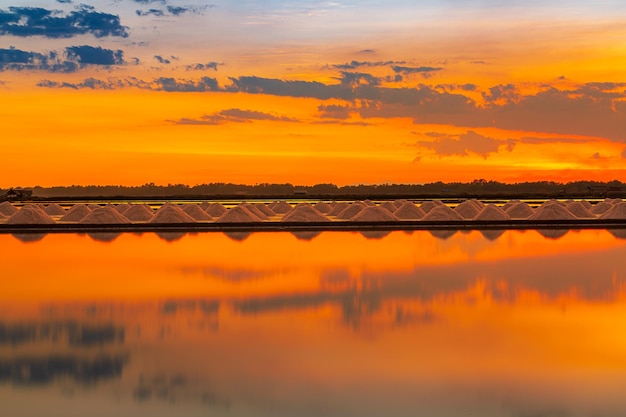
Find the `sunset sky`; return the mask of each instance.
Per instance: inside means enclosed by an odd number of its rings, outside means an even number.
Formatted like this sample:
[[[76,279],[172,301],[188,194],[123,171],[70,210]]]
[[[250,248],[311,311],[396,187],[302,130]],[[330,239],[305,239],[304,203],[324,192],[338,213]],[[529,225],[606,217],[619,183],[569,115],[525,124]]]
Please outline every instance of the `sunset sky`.
[[[406,183],[469,181],[479,178],[510,182],[537,180],[626,180],[626,3],[622,0],[587,1],[575,0],[340,0],[332,1],[169,0],[0,0],[0,110],[2,162],[0,170],[0,187],[105,184],[141,185],[148,182],[197,184],[214,182],[315,184]]]

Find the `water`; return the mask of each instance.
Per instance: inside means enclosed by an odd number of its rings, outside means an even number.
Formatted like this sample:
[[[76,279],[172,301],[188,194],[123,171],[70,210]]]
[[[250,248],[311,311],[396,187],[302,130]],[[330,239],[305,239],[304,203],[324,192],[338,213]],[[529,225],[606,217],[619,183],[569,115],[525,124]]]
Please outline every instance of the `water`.
[[[3,416],[401,416],[620,416],[626,414],[626,338],[622,330],[626,317],[626,241],[605,230],[544,232],[524,231],[447,233],[397,232],[366,236],[355,232],[331,232],[296,236],[290,233],[259,233],[229,236],[221,233],[158,236],[154,234],[18,236],[0,235],[2,272],[0,298],[0,402]]]

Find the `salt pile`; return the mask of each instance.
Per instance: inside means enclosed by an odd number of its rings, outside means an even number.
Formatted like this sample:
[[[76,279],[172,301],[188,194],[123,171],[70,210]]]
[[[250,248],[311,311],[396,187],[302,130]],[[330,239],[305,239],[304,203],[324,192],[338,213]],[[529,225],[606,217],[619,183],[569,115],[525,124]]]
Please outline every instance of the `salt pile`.
[[[612,209],[613,205],[613,204],[604,201],[599,203],[592,207],[591,211],[595,214],[597,215],[601,215],[608,211],[608,210]]]
[[[271,217],[276,215],[276,213],[271,210],[268,206],[262,203],[258,203],[253,205],[262,213],[267,217]]]
[[[149,220],[149,223],[195,223],[195,220],[191,216],[186,213],[177,205],[168,203],[159,208],[159,209],[151,220]]]
[[[124,214],[126,210],[130,209],[131,207],[131,205],[127,203],[122,203],[124,204],[118,204],[113,207],[121,214]]]
[[[481,221],[502,221],[511,220],[511,217],[503,210],[499,207],[493,204],[489,204],[483,208],[474,218],[474,220]]]
[[[78,222],[81,224],[127,224],[131,223],[128,219],[119,213],[113,208],[110,206],[106,206],[94,210],[81,220]]]
[[[565,207],[578,218],[591,219],[596,218],[596,215],[589,210],[582,202],[572,202]]]
[[[378,222],[381,221],[395,221],[399,220],[396,216],[383,207],[375,206],[370,206],[365,208],[353,217],[350,219],[353,221]]]
[[[582,204],[589,210],[591,210],[593,206],[592,205],[592,204],[585,200],[581,200],[581,204]]]
[[[328,216],[332,216],[334,217],[338,216],[341,212],[350,206],[350,204],[345,202],[337,202],[329,213],[327,213]]]
[[[200,208],[205,211],[212,205],[209,202],[205,201],[199,204]]]
[[[386,201],[382,203],[381,202],[380,207],[382,207],[393,213],[394,212],[399,208],[394,202],[388,201]]]
[[[615,204],[612,208],[600,216],[600,219],[626,219],[626,203],[622,202],[618,202],[620,203]]]
[[[367,206],[373,207],[371,206],[376,206],[376,204],[370,200],[368,199],[367,199],[362,203],[365,204]]]
[[[399,208],[403,206],[404,204],[409,203],[411,202],[405,199],[400,199],[398,200],[394,200],[393,203],[396,207],[397,208]]]
[[[458,205],[454,210],[462,217],[465,219],[472,219],[480,212],[482,208],[479,208],[474,202],[470,200],[466,200]]]
[[[502,208],[504,211],[508,211],[508,209],[517,204],[521,201],[516,199],[515,199],[509,201],[502,206]]]
[[[534,221],[553,220],[576,220],[577,218],[570,212],[564,207],[558,203],[553,203],[547,202],[542,205],[536,209],[534,214],[528,217],[528,220]]]
[[[154,217],[154,213],[151,208],[143,204],[136,204],[128,208],[123,214],[127,218],[132,222],[146,222],[150,220]]]
[[[87,207],[91,209],[92,211],[103,207],[104,206],[98,205],[100,204],[90,203],[92,204],[88,204]]]
[[[287,214],[280,220],[283,222],[329,222],[330,220],[312,206],[308,204],[298,204],[294,209]]]
[[[363,203],[358,201],[351,204],[338,214],[335,216],[339,219],[346,220],[353,218],[355,216],[366,207],[368,207]]]
[[[3,202],[1,203],[0,204],[0,213],[5,215],[6,216],[10,216],[18,211],[18,209],[14,207],[11,203],[7,202]]]
[[[53,203],[48,205],[43,209],[48,215],[55,216],[60,215],[64,215],[66,212],[59,204]]]
[[[393,213],[397,218],[404,220],[419,220],[423,218],[426,214],[423,210],[412,203],[407,201]]]
[[[318,211],[323,214],[327,214],[331,212],[333,208],[333,207],[330,206],[330,204],[323,202],[319,202],[313,206]]]
[[[443,205],[437,205],[425,214],[422,220],[427,221],[454,221],[465,220],[459,214],[452,209],[447,206]]]
[[[256,222],[260,222],[261,220],[244,207],[237,206],[230,209],[220,216],[215,222],[222,223],[241,223]]]
[[[41,225],[54,224],[55,222],[51,217],[34,206],[30,205],[23,206],[23,208],[11,215],[5,224],[12,224],[16,225],[21,224],[27,225],[28,224]]]
[[[187,204],[182,210],[186,213],[196,221],[210,221],[214,219],[204,211],[199,205],[195,204]]]
[[[528,204],[524,202],[519,201],[508,208],[506,212],[510,217],[512,219],[525,219],[533,215],[535,211]]]
[[[252,204],[248,203],[243,203],[238,206],[245,207],[248,211],[257,217],[262,220],[267,220],[268,216],[263,213],[258,207]]]
[[[422,203],[420,207],[425,213],[426,213],[430,212],[433,208],[444,205],[441,201],[437,200],[430,200],[432,201],[427,201]]]
[[[205,209],[206,213],[211,216],[214,217],[219,217],[224,214],[227,210],[224,206],[219,203],[214,203],[209,205],[209,207]]]
[[[91,211],[86,205],[82,204],[74,204],[70,210],[68,210],[66,214],[59,219],[60,222],[78,222],[85,218],[85,217],[91,213]]]
[[[275,213],[279,215],[282,215],[287,213],[291,211],[292,210],[292,206],[288,203],[285,201],[280,201],[270,206],[270,209]]]

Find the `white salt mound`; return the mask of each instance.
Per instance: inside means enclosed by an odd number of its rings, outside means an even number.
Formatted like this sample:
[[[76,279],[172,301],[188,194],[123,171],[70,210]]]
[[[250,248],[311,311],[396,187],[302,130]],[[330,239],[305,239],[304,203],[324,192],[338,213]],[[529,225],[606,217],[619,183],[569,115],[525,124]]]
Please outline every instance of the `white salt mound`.
[[[564,207],[558,203],[554,203],[550,204],[545,203],[537,208],[534,214],[527,218],[530,220],[576,220],[577,218],[570,212]]]
[[[213,218],[204,211],[199,205],[195,204],[187,204],[182,210],[186,213],[196,221],[211,221]]]
[[[337,202],[329,213],[327,213],[328,216],[332,216],[334,217],[338,216],[341,212],[350,206],[350,204],[345,202]]]
[[[72,208],[68,210],[66,214],[59,219],[60,222],[78,222],[85,218],[85,217],[91,213],[91,211],[86,205],[82,204],[74,204]]]
[[[503,210],[499,207],[493,204],[487,204],[474,218],[474,220],[485,221],[500,221],[511,220],[511,217]]]
[[[410,202],[406,202],[393,213],[398,219],[405,220],[419,220],[423,218],[426,213],[422,209],[418,207],[414,204]]]
[[[222,204],[218,203],[214,203],[209,205],[209,207],[205,209],[206,213],[213,217],[219,217],[224,214],[227,210]]]
[[[0,213],[5,215],[6,216],[10,216],[18,211],[18,209],[13,206],[10,202],[6,201],[1,203],[0,204]]]
[[[327,214],[331,212],[333,208],[330,204],[323,202],[319,202],[314,205],[314,208],[318,211],[323,214]]]
[[[430,212],[433,208],[444,205],[441,201],[437,200],[430,200],[432,201],[427,201],[422,203],[420,207],[425,213],[426,213]]]
[[[47,214],[30,205],[28,205],[11,215],[5,224],[12,224],[16,225],[23,224],[43,224],[41,225],[50,224],[55,224],[54,220]]]
[[[382,207],[393,213],[394,212],[401,206],[395,206],[397,205],[393,202],[389,201],[385,201],[380,204],[380,207]]]
[[[585,219],[591,219],[596,218],[596,215],[589,210],[582,202],[572,202],[565,207],[578,218]]]
[[[312,206],[308,204],[298,204],[293,210],[286,214],[281,220],[281,222],[329,222],[330,220],[316,209]]]
[[[131,205],[123,214],[126,218],[132,222],[148,222],[154,217],[154,213],[151,208],[145,205],[141,204]]]
[[[390,212],[385,208],[377,206],[370,206],[365,208],[353,217],[350,219],[353,221],[365,221],[369,222],[386,221],[395,221],[399,220],[395,215]]]
[[[465,219],[472,219],[482,210],[475,203],[470,200],[466,200],[458,205],[454,210],[456,212]]]
[[[465,220],[459,214],[452,209],[447,206],[443,205],[437,205],[425,214],[422,220],[427,221],[448,221]]]
[[[252,204],[248,203],[242,203],[238,205],[241,206],[245,208],[258,218],[262,220],[267,220],[268,216],[264,214],[261,210],[258,209],[258,207]]]
[[[534,209],[530,207],[527,203],[519,201],[508,208],[506,212],[510,217],[512,219],[525,219],[529,217],[535,213]]]
[[[149,220],[149,223],[195,223],[195,221],[190,215],[186,213],[177,205],[168,203],[164,205],[155,213],[153,218]]]
[[[60,215],[64,215],[66,212],[59,204],[53,203],[48,205],[43,209],[48,215],[55,216]]]
[[[626,203],[624,202],[620,202],[616,204],[615,204],[612,209],[611,209],[600,216],[600,219],[626,219]]]
[[[262,213],[266,216],[269,217],[275,216],[277,214],[271,210],[268,206],[262,203],[258,203],[253,205]]]
[[[290,204],[285,201],[280,201],[270,207],[274,213],[275,213],[279,215],[283,215],[291,211],[293,207]]]
[[[217,219],[216,222],[221,223],[241,223],[256,222],[260,222],[261,220],[244,207],[236,206],[228,210]]]
[[[110,206],[107,206],[94,210],[81,220],[78,222],[81,224],[127,224],[131,223],[127,218],[122,215],[116,210]]]
[[[351,204],[342,211],[336,216],[338,219],[347,220],[351,219],[366,207],[368,207],[363,203],[358,201]]]
[[[613,204],[604,201],[599,203],[592,207],[591,211],[595,214],[597,215],[601,215],[608,211],[608,210],[612,209],[613,205]]]

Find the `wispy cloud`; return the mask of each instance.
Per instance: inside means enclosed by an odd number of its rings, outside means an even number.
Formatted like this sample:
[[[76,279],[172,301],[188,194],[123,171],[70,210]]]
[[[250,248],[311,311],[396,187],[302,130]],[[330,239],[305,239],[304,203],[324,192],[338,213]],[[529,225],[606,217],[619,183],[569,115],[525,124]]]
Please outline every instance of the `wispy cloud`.
[[[257,111],[251,110],[244,110],[236,108],[232,108],[208,115],[204,115],[196,119],[185,118],[174,121],[175,124],[196,125],[218,125],[230,122],[239,123],[244,123],[256,121],[269,121],[292,122],[298,122],[298,120],[294,118]]]
[[[123,57],[123,51],[119,50],[112,50],[99,47],[92,47],[87,45],[67,47],[63,53],[52,52],[42,53],[21,50],[16,48],[0,49],[0,71],[12,70],[17,71],[32,70],[62,73],[70,73],[90,65],[103,66],[122,65],[126,64]]]

